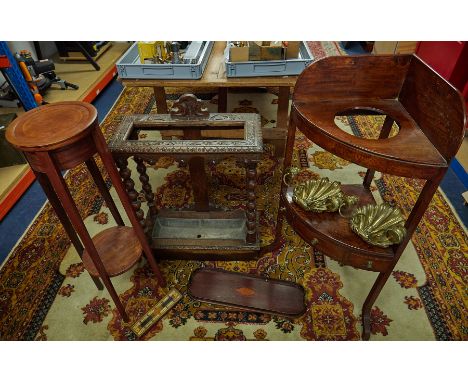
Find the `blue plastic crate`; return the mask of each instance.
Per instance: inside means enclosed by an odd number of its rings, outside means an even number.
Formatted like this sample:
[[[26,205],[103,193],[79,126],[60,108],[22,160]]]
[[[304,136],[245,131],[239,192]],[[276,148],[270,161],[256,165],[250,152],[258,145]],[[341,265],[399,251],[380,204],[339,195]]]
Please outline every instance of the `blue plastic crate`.
[[[211,41],[205,41],[197,62],[194,64],[188,64],[184,63],[178,64],[141,64],[137,44],[135,42],[116,64],[119,77],[125,79],[201,79],[214,43]]]
[[[307,45],[306,42],[302,41],[299,48],[299,57],[296,59],[261,61],[256,61],[234,62],[229,61],[229,42],[225,51],[226,75],[228,77],[246,77],[269,76],[278,76],[299,75],[308,65],[314,61],[314,58]]]

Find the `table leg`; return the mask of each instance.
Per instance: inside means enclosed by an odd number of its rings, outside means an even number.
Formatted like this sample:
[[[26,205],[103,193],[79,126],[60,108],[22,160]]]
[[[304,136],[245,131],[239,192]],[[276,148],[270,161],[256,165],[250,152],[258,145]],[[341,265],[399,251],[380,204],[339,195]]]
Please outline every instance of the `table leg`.
[[[93,179],[106,203],[106,204],[115,220],[118,225],[123,226],[125,225],[114,201],[102,177],[102,175],[93,158],[92,157],[85,162],[87,167],[93,178]]]
[[[227,100],[228,88],[226,87],[219,87],[218,90],[218,112],[221,113],[226,113],[227,111]]]
[[[279,87],[278,105],[277,116],[277,128],[288,128],[289,105],[290,87],[288,86]]]
[[[371,319],[370,317],[371,309],[380,292],[393,271],[393,267],[385,272],[381,272],[378,276],[367,297],[363,305],[362,312],[362,320],[363,330],[362,339],[366,341],[370,338],[370,334]]]
[[[390,117],[386,116],[378,139],[383,139],[388,138],[392,128],[394,120]],[[363,182],[363,186],[368,189],[369,189],[371,183],[375,173],[375,170],[369,169],[368,169],[364,178]]]
[[[205,212],[209,211],[209,198],[207,184],[207,178],[205,170],[205,162],[203,157],[192,157],[189,161],[189,169],[191,180],[195,204],[195,211]]]
[[[109,151],[104,137],[100,129],[98,128],[93,130],[93,138],[97,148],[97,150],[109,175],[119,197],[136,234],[143,248],[143,251],[152,270],[160,285],[160,286],[164,287],[166,283],[162,274],[155,260],[150,246],[144,231],[144,222],[142,226],[131,204],[123,183],[112,156]]]
[[[368,340],[370,336],[370,315],[371,309],[390,275],[412,236],[420,220],[427,209],[431,201],[433,196],[437,190],[440,182],[445,174],[445,171],[433,178],[428,180],[427,180],[422,190],[418,199],[413,207],[409,216],[405,223],[406,233],[405,237],[394,251],[393,265],[386,271],[380,273],[370,291],[363,305],[362,312],[363,334],[362,336],[363,340]]]
[[[84,246],[89,254],[100,275],[120,314],[125,322],[129,322],[129,318],[122,303],[119,298],[117,293],[110,280],[110,278],[89,234],[83,222],[79,212],[57,166],[47,152],[44,151],[42,161],[47,164],[46,174],[50,180],[50,181],[74,227],[83,242]]]
[[[167,114],[168,112],[165,89],[164,87],[153,87],[157,109],[157,113],[160,114]]]
[[[275,236],[274,241],[270,244],[264,247],[262,247],[261,252],[262,254],[278,250],[282,243],[281,239],[282,235],[283,224],[285,217],[285,213],[286,209],[284,205],[282,196],[285,192],[287,187],[284,183],[281,176],[280,198],[279,203],[275,231]],[[296,131],[296,126],[290,121],[291,128],[288,129],[287,134],[286,146],[285,151],[283,163],[282,174],[292,164],[292,160],[294,147]]]
[[[64,210],[62,205],[59,199],[54,191],[52,186],[49,180],[45,174],[38,172],[34,171],[34,173],[49,201],[57,215],[68,236],[69,237],[79,256],[82,257],[83,251],[84,249],[81,242],[78,237],[67,215]],[[103,286],[99,278],[91,275],[91,277],[96,286],[98,290],[103,290]]]

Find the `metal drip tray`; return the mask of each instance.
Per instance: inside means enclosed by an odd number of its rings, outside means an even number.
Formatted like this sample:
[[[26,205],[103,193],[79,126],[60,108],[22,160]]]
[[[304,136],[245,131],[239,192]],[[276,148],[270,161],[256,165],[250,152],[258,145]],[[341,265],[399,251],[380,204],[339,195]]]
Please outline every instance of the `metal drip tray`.
[[[153,239],[183,239],[200,240],[213,239],[240,240],[245,241],[246,233],[246,221],[245,217],[231,218],[183,218],[158,216],[155,221],[152,234]]]
[[[152,233],[152,248],[159,250],[160,255],[165,251],[171,251],[179,256],[184,252],[193,254],[221,253],[228,254],[233,261],[239,259],[239,253],[250,254],[260,248],[258,239],[253,243],[247,243],[246,238],[247,234],[246,215],[243,210],[225,211],[210,211],[206,212],[188,211],[160,210],[154,221]],[[218,258],[214,255],[213,259]]]

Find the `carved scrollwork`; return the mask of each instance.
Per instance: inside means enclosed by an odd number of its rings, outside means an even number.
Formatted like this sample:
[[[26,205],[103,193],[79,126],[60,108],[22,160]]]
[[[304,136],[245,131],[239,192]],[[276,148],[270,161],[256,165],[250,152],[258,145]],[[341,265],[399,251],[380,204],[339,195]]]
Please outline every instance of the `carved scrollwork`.
[[[208,118],[209,114],[208,109],[204,102],[199,99],[197,99],[195,95],[191,94],[184,94],[176,101],[170,111],[171,118],[185,119],[204,118]]]

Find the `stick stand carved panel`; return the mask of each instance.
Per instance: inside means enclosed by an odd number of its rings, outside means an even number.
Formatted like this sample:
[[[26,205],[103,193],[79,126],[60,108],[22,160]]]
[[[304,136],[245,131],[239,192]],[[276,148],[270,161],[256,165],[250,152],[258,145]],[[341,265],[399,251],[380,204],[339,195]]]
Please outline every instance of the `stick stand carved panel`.
[[[170,114],[131,115],[124,118],[109,146],[136,214],[150,241],[152,247],[159,256],[167,256],[173,259],[250,259],[259,252],[258,221],[255,190],[256,182],[256,167],[263,151],[262,133],[259,116],[255,114],[239,114],[219,113],[209,114],[203,103],[194,96],[185,94],[175,103]],[[188,164],[195,204],[190,208],[181,210],[165,209],[157,210],[155,203],[153,190],[146,172],[145,162],[153,163],[162,156],[172,156],[182,165]],[[246,204],[245,209],[227,211],[213,205],[209,199],[210,190],[205,171],[205,162],[223,159],[228,156],[235,156],[246,168]],[[148,208],[147,216],[144,216],[128,163],[130,156],[135,162]],[[138,140],[138,134],[140,130],[160,132],[160,137],[148,140]]]

